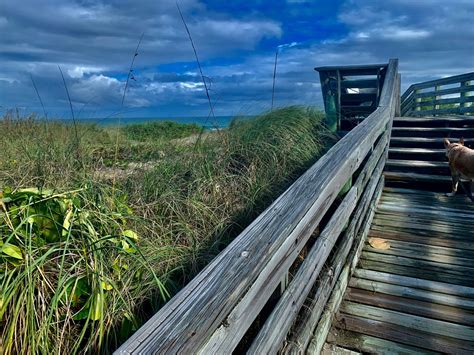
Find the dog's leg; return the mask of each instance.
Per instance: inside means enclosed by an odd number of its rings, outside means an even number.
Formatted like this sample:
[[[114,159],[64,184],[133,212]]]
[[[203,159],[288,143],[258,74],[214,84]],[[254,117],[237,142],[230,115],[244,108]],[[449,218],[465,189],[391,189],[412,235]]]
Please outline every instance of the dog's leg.
[[[474,198],[473,194],[474,188],[474,180],[471,180],[470,183],[469,190],[467,191],[466,192],[468,196],[471,200],[473,202],[474,202]]]
[[[460,183],[460,184],[463,190],[466,194],[471,200],[473,203],[474,201],[474,197],[472,195],[471,189],[472,183],[471,181],[471,185],[469,189],[465,187],[465,186],[461,180]]]
[[[447,196],[454,196],[456,194],[459,181],[459,175],[454,175],[453,173],[452,178],[452,191],[451,193],[447,193]]]

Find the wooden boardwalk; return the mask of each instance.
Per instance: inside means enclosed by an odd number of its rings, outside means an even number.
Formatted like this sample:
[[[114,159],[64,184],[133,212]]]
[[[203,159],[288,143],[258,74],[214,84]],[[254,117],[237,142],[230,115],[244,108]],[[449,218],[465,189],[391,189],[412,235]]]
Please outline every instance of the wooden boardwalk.
[[[276,200],[202,271],[117,350],[115,354],[229,354],[233,353],[262,354],[376,353],[380,354],[433,353],[474,354],[474,204],[463,195],[446,197],[451,188],[450,175],[442,139],[465,137],[466,145],[474,146],[474,95],[474,72],[412,85],[401,97],[397,59],[391,59],[388,64],[319,68],[327,117],[324,123],[344,136]]]
[[[374,353],[426,353],[437,352],[474,354],[474,205],[464,196],[449,198],[442,194],[418,190],[385,188],[358,265],[350,282],[327,342],[342,348]],[[382,240],[387,243],[380,246],[375,243]],[[384,250],[385,245],[390,248]]]

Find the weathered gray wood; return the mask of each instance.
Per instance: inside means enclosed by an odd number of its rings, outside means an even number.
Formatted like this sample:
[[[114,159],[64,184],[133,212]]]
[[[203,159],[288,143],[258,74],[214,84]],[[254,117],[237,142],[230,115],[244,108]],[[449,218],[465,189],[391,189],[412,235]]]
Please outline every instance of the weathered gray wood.
[[[326,343],[323,348],[322,352],[320,353],[323,355],[355,355],[360,354],[360,353],[331,344]]]
[[[474,260],[458,256],[454,257],[452,255],[432,254],[426,251],[422,246],[415,249],[414,248],[410,249],[406,248],[400,249],[395,246],[396,245],[391,245],[389,249],[384,250],[373,248],[369,245],[364,246],[365,251],[389,255],[396,255],[422,260],[426,260],[436,262],[441,264],[454,265],[459,265],[469,267],[474,267]]]
[[[356,349],[365,353],[387,355],[398,355],[402,354],[409,355],[417,355],[421,354],[430,355],[438,354],[439,353],[416,347],[415,347],[399,343],[350,331],[339,332],[337,337],[332,342],[336,343],[340,346]]]
[[[338,280],[334,287],[333,291],[319,322],[315,330],[306,352],[308,354],[318,354],[320,353],[325,342],[334,317],[342,301],[350,276],[350,264],[346,264],[340,275]]]
[[[441,86],[458,83],[474,79],[474,72],[468,72],[468,73],[452,76],[444,78],[427,81],[421,83],[417,83],[410,86],[410,88],[415,89],[423,89],[432,87],[437,86]]]
[[[420,289],[464,297],[470,297],[474,298],[474,288],[455,285],[447,283],[437,282],[415,278],[380,272],[362,269],[356,269],[354,275],[358,278],[364,279],[402,286],[405,286]]]
[[[429,123],[435,120],[438,122],[455,123],[459,123],[474,124],[474,116],[448,116],[426,117],[412,117],[406,116],[404,117],[395,117],[393,122],[400,123],[419,123],[417,124]]]
[[[365,237],[363,228],[368,224],[373,217],[376,205],[380,197],[384,183],[383,176],[376,184],[372,183],[368,185],[359,205],[347,229],[342,238],[342,242],[339,246],[329,265],[322,274],[316,290],[300,313],[299,318],[299,322],[294,325],[286,346],[282,351],[284,354],[297,354],[304,353],[310,341],[315,328],[332,289],[333,289],[337,279],[347,259],[351,262],[354,259],[357,246],[363,243]]]
[[[388,133],[385,133],[378,143],[355,183],[344,199],[324,230],[318,238],[292,281],[290,286],[280,300],[253,343],[249,353],[272,353],[278,350],[297,314],[318,276],[338,237],[355,207],[357,201],[360,197],[369,178],[375,179],[380,176],[383,169],[388,140]]]
[[[467,326],[432,319],[424,317],[416,316],[403,313],[360,304],[348,301],[343,303],[341,306],[340,311],[354,316],[362,317],[393,324],[409,328],[419,329],[425,332],[438,335],[442,335],[458,339],[470,341],[474,338],[474,328]]]
[[[395,79],[398,62],[391,59],[382,94],[386,106],[381,102],[377,110],[336,144],[248,227],[196,277],[124,344],[118,349],[116,353],[153,353],[196,352],[205,345],[221,325],[233,325],[234,333],[227,333],[225,338],[217,337],[219,342],[228,343],[229,338],[233,339],[226,350],[231,351],[251,324],[302,248],[311,234],[346,182],[359,167],[376,140],[385,129],[393,117],[394,108],[391,107],[396,92]],[[230,317],[231,313],[238,318]],[[245,308],[245,312],[237,310]]]
[[[433,87],[459,83],[471,80],[474,80],[474,72],[471,72],[463,74],[434,80],[413,84],[405,91],[401,97],[401,101],[406,101],[408,97],[412,94],[415,89],[424,89]]]
[[[470,252],[468,253],[473,253],[474,249],[474,243],[471,241],[457,241],[447,240],[444,238],[436,236],[422,236],[415,234],[407,232],[401,231],[392,231],[388,230],[384,231],[370,230],[369,236],[378,238],[382,238],[392,240],[396,240],[406,242],[410,241],[415,243],[422,244],[430,248],[441,247],[445,247],[446,249],[450,249],[455,247],[460,249],[454,249]]]
[[[456,265],[439,264],[439,263],[430,261],[410,258],[394,255],[386,255],[388,254],[381,255],[377,253],[371,252],[363,251],[362,256],[364,259],[377,261],[381,261],[392,264],[409,266],[417,268],[424,268],[430,270],[434,272],[443,272],[448,274],[459,275],[473,274],[474,268]]]
[[[474,346],[472,342],[465,341],[422,331],[422,328],[410,328],[376,320],[354,316],[346,314],[341,314],[338,318],[339,322],[343,325],[345,329],[406,344],[436,351],[446,353],[472,355],[474,350]]]
[[[459,247],[456,243],[452,243],[449,247],[433,245],[425,240],[425,243],[420,243],[416,237],[412,239],[406,240],[397,240],[397,238],[393,239],[387,235],[385,236],[380,236],[380,238],[384,239],[390,244],[390,248],[394,248],[402,253],[406,250],[413,252],[420,252],[424,254],[433,255],[435,258],[437,255],[444,256],[448,256],[452,258],[464,258],[471,259],[471,262],[474,262],[474,252],[471,250],[467,250]]]
[[[345,299],[354,302],[375,306],[381,308],[393,310],[415,315],[431,318],[463,325],[474,326],[474,313],[456,307],[443,305],[437,303],[415,300],[411,298],[406,298],[372,291],[349,287],[346,293]]]
[[[414,96],[415,100],[423,98],[428,97],[442,96],[450,94],[454,94],[473,91],[474,87],[472,86],[466,86],[464,87],[457,87],[445,89],[442,89],[438,91],[421,92],[415,92]]]
[[[451,114],[474,114],[474,106],[469,106],[467,107],[461,107],[447,108],[435,110],[420,110],[410,111],[406,114],[421,115],[427,116],[432,115]]]
[[[424,101],[416,103],[417,106],[423,106],[421,107],[431,106],[435,106],[434,110],[432,111],[437,111],[441,109],[438,105],[449,104],[454,104],[458,103],[462,104],[467,103],[474,102],[474,96],[460,96],[462,97],[448,98],[442,98],[431,100]],[[466,95],[466,92],[463,92],[462,95]],[[474,91],[474,87],[472,90]]]

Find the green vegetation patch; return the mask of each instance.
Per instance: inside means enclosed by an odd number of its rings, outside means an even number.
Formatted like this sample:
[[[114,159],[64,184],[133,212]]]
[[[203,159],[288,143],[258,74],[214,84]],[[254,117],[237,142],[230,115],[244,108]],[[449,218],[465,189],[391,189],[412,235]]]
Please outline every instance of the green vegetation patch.
[[[156,289],[163,299],[168,295],[163,285],[146,262],[139,249],[140,237],[130,226],[131,210],[120,198],[113,198],[104,191],[85,187],[74,191],[56,194],[51,190],[39,190],[35,188],[13,190],[6,188],[0,192],[0,326],[2,353],[58,353],[59,349],[76,353],[85,349],[100,348],[107,337],[126,336],[137,327],[138,322],[134,314],[134,298],[141,298],[146,290]]]
[[[183,138],[196,134],[202,131],[202,127],[195,124],[183,124],[170,121],[151,121],[140,124],[132,124],[121,127],[123,134],[129,139],[137,141],[160,140],[166,139],[164,140]]]
[[[0,353],[37,353],[48,354],[58,352],[83,353],[111,352],[156,311],[168,297],[176,293],[331,146],[336,139],[323,127],[321,113],[305,107],[288,107],[264,114],[251,120],[235,120],[227,130],[205,133],[183,143],[178,137],[201,132],[199,127],[176,129],[171,124],[168,133],[160,133],[163,125],[144,125],[136,131],[127,126],[117,128],[40,122],[34,119],[24,120],[7,119],[0,122],[4,137],[0,144],[4,154],[0,156],[0,251]],[[142,127],[154,127],[149,133]]]

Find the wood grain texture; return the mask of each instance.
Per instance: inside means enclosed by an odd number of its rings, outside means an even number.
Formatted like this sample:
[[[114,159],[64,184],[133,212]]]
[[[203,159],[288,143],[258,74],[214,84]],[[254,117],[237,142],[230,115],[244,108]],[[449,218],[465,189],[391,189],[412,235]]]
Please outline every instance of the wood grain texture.
[[[340,273],[347,260],[351,263],[354,258],[359,245],[363,244],[365,227],[373,217],[374,211],[381,194],[384,183],[383,176],[377,183],[367,187],[361,202],[354,215],[349,226],[342,237],[342,241],[328,265],[321,275],[320,279],[314,292],[302,308],[299,317],[299,322],[295,324],[287,340],[287,343],[281,352],[287,354],[301,354],[305,352],[310,342],[315,328],[320,318],[321,314]]]
[[[310,291],[340,234],[346,225],[354,209],[366,186],[369,179],[377,181],[383,171],[388,140],[388,133],[385,133],[378,143],[353,186],[340,205],[317,240],[288,288],[280,300],[253,343],[249,353],[272,353],[278,350],[284,340],[306,297]]]

